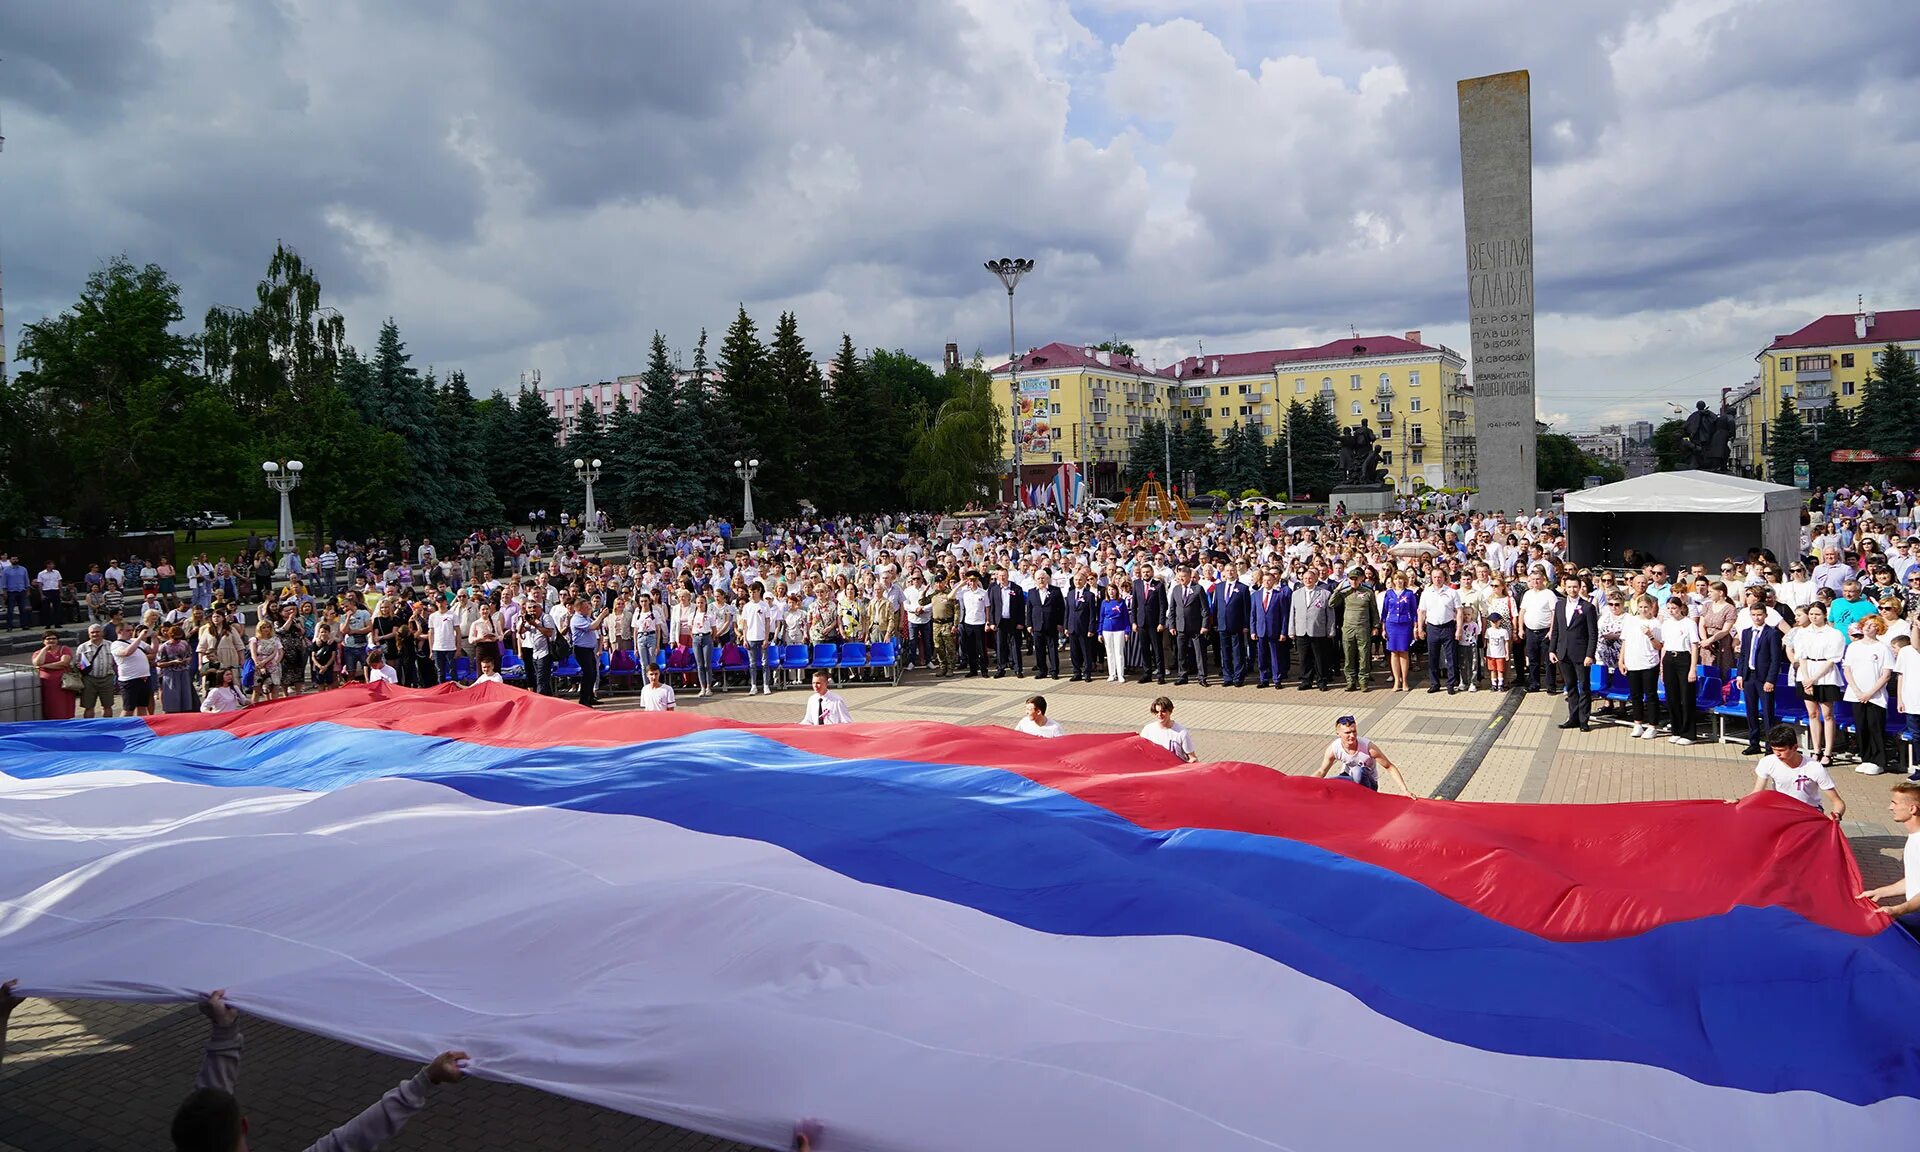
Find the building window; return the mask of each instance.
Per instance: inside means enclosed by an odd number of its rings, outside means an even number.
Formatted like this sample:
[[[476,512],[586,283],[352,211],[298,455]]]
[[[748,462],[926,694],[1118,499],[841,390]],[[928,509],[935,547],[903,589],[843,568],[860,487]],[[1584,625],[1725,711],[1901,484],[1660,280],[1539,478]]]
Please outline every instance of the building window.
[[[1415,465],[1419,465],[1423,463],[1423,450],[1416,448],[1411,450],[1411,463]]]
[[[1392,462],[1392,455],[1391,451],[1382,450],[1380,461],[1383,466],[1390,466]]]
[[[1418,412],[1422,410],[1422,403],[1420,397],[1414,397],[1409,399],[1409,410],[1412,412]]]
[[[1790,356],[1786,357],[1782,357],[1780,361],[1780,370],[1784,372],[1790,372],[1794,371],[1794,358]]]
[[[1383,390],[1389,389],[1391,385],[1389,374],[1382,372],[1379,378],[1379,387]]]
[[[1841,353],[1841,366],[1844,368],[1851,368],[1855,366],[1855,358],[1853,353]]]
[[[1273,405],[1269,404],[1265,404],[1261,406],[1261,412],[1264,417],[1271,417],[1273,414]]]
[[[1239,407],[1239,414],[1242,416],[1249,416],[1251,413],[1251,406],[1243,405]]]
[[[1392,425],[1389,423],[1383,423],[1379,430],[1379,438],[1384,441],[1392,438]]]
[[[1780,395],[1783,400],[1791,400],[1793,397],[1793,387],[1790,385],[1784,385],[1780,387]]]
[[[1324,391],[1331,391],[1333,388],[1331,377],[1324,377],[1322,381],[1321,388]]]
[[[1409,375],[1409,387],[1418,387],[1421,383],[1421,373],[1417,370],[1412,370]]]
[[[1306,382],[1304,378],[1296,378],[1295,383],[1295,390],[1296,394],[1304,394]]]
[[[1882,367],[1884,362],[1885,354],[1884,350],[1877,351],[1872,354],[1872,364],[1876,370]]]
[[[1059,452],[1054,452],[1052,455],[1054,463],[1063,463],[1063,454]]]
[[[1061,386],[1059,378],[1051,378],[1049,381],[1050,390],[1059,391]]]
[[[1062,408],[1059,402],[1056,401],[1051,403],[1051,414],[1057,416],[1062,413]]]
[[[1350,377],[1350,390],[1359,390],[1361,387],[1361,376],[1358,374],[1352,374]]]
[[[1352,415],[1358,416],[1362,414],[1362,403],[1356,399],[1351,405],[1351,411]]]
[[[1218,415],[1221,417],[1226,417],[1230,415],[1230,407],[1222,407],[1218,409]]]
[[[1229,395],[1229,386],[1223,385],[1219,387],[1219,395],[1224,396]]]
[[[1846,396],[1851,396],[1855,394],[1855,383],[1851,381],[1845,381],[1842,386],[1842,394]]]

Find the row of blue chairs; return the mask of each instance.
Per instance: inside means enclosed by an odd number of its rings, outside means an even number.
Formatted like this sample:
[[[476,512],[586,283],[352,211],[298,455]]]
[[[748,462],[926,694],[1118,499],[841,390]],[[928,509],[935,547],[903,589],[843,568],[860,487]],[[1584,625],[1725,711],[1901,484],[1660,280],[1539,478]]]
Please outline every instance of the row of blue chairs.
[[[1729,737],[1729,719],[1735,723],[1737,739],[1745,740],[1746,705],[1743,689],[1734,682],[1737,678],[1712,667],[1701,667],[1696,684],[1695,705],[1697,713],[1716,717],[1716,741],[1725,742]],[[1807,705],[1790,677],[1782,676],[1775,685],[1773,707],[1776,722],[1804,726],[1808,720]],[[1630,698],[1624,673],[1595,665],[1591,670],[1591,685],[1594,696],[1623,703]],[[1858,730],[1853,704],[1843,700],[1835,705],[1836,727],[1853,734]],[[1891,708],[1887,712],[1885,727],[1890,737],[1908,741],[1904,715]],[[1663,678],[1658,684],[1657,695],[1662,703],[1668,699]]]
[[[842,683],[852,679],[852,674],[871,670],[884,673],[886,683],[898,685],[902,673],[897,645],[891,642],[802,645],[769,645],[765,652],[765,666],[769,671],[804,672],[823,670]],[[752,681],[749,651],[735,644],[711,650],[709,670],[714,687],[725,692],[734,682],[746,687]],[[631,684],[642,672],[638,654],[628,649],[599,653],[599,677],[610,685]],[[684,685],[698,682],[696,658],[691,648],[661,649],[654,662],[668,682]],[[553,667],[555,682],[577,681],[582,670],[571,653]],[[508,652],[501,672],[504,679],[515,680],[525,677],[524,665]],[[516,673],[509,673],[507,663],[516,668]]]

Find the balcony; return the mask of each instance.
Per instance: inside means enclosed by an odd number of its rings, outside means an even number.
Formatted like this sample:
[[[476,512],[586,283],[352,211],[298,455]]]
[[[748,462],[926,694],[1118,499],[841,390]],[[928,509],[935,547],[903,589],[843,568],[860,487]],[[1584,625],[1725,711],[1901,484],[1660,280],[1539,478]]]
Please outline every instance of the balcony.
[[[1832,406],[1833,398],[1830,388],[1823,386],[1806,387],[1799,390],[1793,398],[1797,409],[1804,412],[1824,410]]]
[[[1395,418],[1393,411],[1390,409],[1381,409],[1376,414],[1377,421],[1380,426],[1385,427],[1391,425]]]
[[[1449,409],[1446,414],[1447,420],[1454,422],[1465,422],[1468,418],[1467,413],[1462,409]]]
[[[1108,412],[1104,411],[1095,411],[1090,414],[1090,418],[1093,423],[1097,425],[1104,425],[1108,417]]]
[[[1380,384],[1376,390],[1376,396],[1383,398],[1391,398],[1395,395],[1395,391],[1390,384]]]

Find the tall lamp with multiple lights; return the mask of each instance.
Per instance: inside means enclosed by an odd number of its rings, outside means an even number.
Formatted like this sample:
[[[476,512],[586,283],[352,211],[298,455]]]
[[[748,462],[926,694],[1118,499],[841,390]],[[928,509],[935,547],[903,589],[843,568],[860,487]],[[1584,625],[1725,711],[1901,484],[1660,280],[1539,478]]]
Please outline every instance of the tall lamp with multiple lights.
[[[743,460],[734,460],[734,473],[743,481],[743,514],[741,527],[734,533],[733,542],[741,544],[753,544],[761,538],[756,525],[751,484],[760,467],[760,462],[756,457]]]
[[[281,553],[277,568],[284,575],[297,551],[294,524],[291,510],[290,493],[299,486],[305,465],[299,460],[295,459],[284,462],[264,461],[261,466],[267,485],[280,494],[278,535]]]
[[[1027,258],[1003,258],[985,262],[985,268],[1004,284],[1008,299],[1010,364],[1010,387],[1012,392],[1013,478],[1014,499],[1018,502],[1022,477],[1021,471],[1023,448],[1020,425],[1021,405],[1018,378],[1018,356],[1014,322],[1014,292],[1019,281],[1035,267],[1034,260]]]
[[[577,457],[573,462],[577,479],[583,483],[585,490],[585,509],[582,541],[580,546],[582,551],[597,552],[604,546],[597,530],[597,514],[594,500],[593,485],[600,477],[602,462],[598,459],[587,460]]]

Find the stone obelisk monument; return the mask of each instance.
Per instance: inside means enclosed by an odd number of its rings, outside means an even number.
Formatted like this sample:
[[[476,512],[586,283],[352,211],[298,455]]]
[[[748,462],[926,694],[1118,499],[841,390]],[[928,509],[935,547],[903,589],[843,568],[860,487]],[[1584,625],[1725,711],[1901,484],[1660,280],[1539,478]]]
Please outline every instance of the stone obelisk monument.
[[[1533,510],[1537,505],[1535,368],[1530,89],[1528,72],[1518,71],[1459,81],[1458,99],[1479,490],[1473,504],[1474,510],[1513,513]]]

